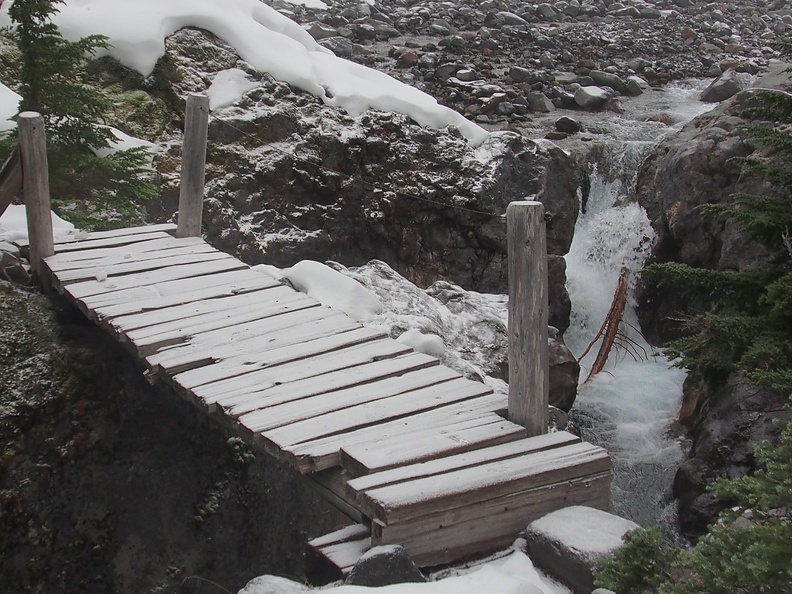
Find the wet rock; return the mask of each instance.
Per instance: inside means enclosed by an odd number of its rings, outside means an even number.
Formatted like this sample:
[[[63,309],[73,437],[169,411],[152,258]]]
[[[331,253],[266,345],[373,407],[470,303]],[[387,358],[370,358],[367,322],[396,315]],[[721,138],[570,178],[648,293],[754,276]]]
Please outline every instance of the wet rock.
[[[579,364],[569,349],[563,342],[557,329],[551,326],[549,330],[549,370],[550,404],[564,412],[569,412],[573,405],[576,397],[580,370]]]
[[[559,132],[563,132],[569,134],[574,134],[580,132],[581,128],[581,123],[577,120],[574,119],[567,116],[564,116],[555,121],[555,127]]]

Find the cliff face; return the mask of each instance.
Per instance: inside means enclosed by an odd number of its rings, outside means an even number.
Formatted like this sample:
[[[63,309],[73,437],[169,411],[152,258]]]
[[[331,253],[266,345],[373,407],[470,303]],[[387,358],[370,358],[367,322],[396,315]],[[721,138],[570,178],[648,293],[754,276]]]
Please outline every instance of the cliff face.
[[[343,525],[344,520],[322,500],[307,491],[297,477],[262,456],[256,456],[171,392],[150,387],[124,350],[74,311],[53,308],[45,296],[20,290],[0,280],[0,351],[4,363],[0,382],[0,509],[0,555],[3,559],[0,590],[7,592],[191,592],[203,577],[235,592],[253,577],[266,572],[302,576],[302,553],[306,537],[322,534]]]
[[[647,211],[659,238],[652,257],[656,262],[681,262],[694,267],[721,270],[742,270],[766,265],[771,257],[762,246],[758,245],[736,224],[703,217],[694,209],[699,205],[725,202],[735,192],[759,194],[769,189],[763,180],[752,175],[745,175],[731,159],[752,154],[755,150],[746,140],[745,121],[741,115],[751,97],[749,93],[741,93],[714,110],[695,119],[677,134],[661,142],[642,166],[637,185],[637,200]],[[778,436],[773,420],[781,415],[786,398],[779,394],[752,386],[738,375],[722,377],[718,388],[709,387],[701,378],[691,375],[686,382],[680,421],[692,441],[689,457],[680,468],[675,480],[674,495],[680,502],[680,519],[683,531],[692,536],[700,535],[721,509],[715,498],[706,492],[706,487],[718,476],[737,477],[757,470],[752,451],[757,443]],[[639,294],[641,326],[656,341],[663,342],[684,334],[684,318],[705,312],[705,305],[661,287],[651,280],[645,280]],[[773,77],[758,85],[789,86],[789,75]]]

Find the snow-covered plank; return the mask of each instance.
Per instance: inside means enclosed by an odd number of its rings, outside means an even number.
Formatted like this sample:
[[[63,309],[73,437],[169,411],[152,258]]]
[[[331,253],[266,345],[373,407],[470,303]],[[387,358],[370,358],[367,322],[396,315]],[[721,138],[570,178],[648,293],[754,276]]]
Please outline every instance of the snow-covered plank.
[[[561,482],[532,487],[466,506],[449,509],[397,523],[385,524],[376,518],[372,523],[372,546],[397,543],[403,545],[418,566],[434,566],[448,563],[470,556],[480,556],[492,551],[508,547],[513,541],[515,536],[531,522],[553,511],[572,505],[584,505],[604,510],[609,509],[611,472],[605,471],[572,478]]]
[[[263,351],[246,352],[241,356],[227,359],[179,374],[179,384],[189,391],[197,387],[207,385],[225,378],[235,378],[257,370],[270,368],[323,355],[329,356],[332,352],[383,339],[387,336],[383,331],[370,328],[356,328],[346,325],[337,330],[329,330],[320,333],[313,339],[310,334],[303,335],[306,340]],[[318,322],[314,327],[320,327]]]
[[[347,527],[324,536],[312,539],[306,544],[305,573],[306,577],[310,583],[321,584],[343,579],[357,561],[370,547],[370,528],[366,525],[359,523]]]
[[[342,432],[346,432],[450,404],[488,394],[491,390],[483,384],[460,378],[431,386],[354,406],[290,424],[286,426],[262,432],[263,437],[268,441],[282,448]],[[410,439],[409,435],[405,433],[405,439]]]
[[[333,312],[327,308],[313,307],[284,313],[251,322],[214,330],[191,336],[186,344],[166,348],[146,358],[147,364],[157,373],[177,374],[194,368],[253,353],[264,353],[271,350],[317,338],[360,328],[361,325],[339,312]],[[189,389],[208,382],[195,383],[187,374],[185,387]],[[231,375],[257,371],[256,367],[250,366],[248,370],[233,370]],[[239,361],[233,367],[244,366],[245,361]],[[231,376],[216,376],[215,381]],[[224,367],[218,367],[215,372],[223,371]]]
[[[60,286],[91,279],[99,280],[104,278],[108,284],[114,282],[115,277],[129,274],[166,269],[182,265],[211,262],[231,258],[226,254],[218,251],[205,244],[201,246],[192,246],[168,250],[174,254],[161,257],[155,253],[149,253],[139,254],[127,260],[122,260],[111,265],[91,266],[89,261],[87,267],[54,272]]]
[[[134,314],[140,314],[176,305],[191,303],[273,287],[273,279],[244,267],[240,269],[168,281],[101,294],[82,299],[84,306],[92,309],[99,318],[113,318]]]
[[[165,232],[169,234],[177,229],[177,225],[173,223],[161,223],[156,224],[102,231],[83,232],[58,240],[55,245],[64,245],[77,242],[82,243],[86,243],[100,239],[117,238],[145,234],[149,234],[155,232]]]
[[[139,339],[182,329],[185,320],[189,318],[195,323],[200,315],[204,320],[218,312],[234,313],[245,311],[249,308],[268,304],[285,296],[298,296],[294,291],[272,279],[272,283],[266,283],[257,290],[205,299],[192,302],[163,307],[158,309],[119,316],[113,319],[112,326],[119,334],[124,335],[135,333],[134,337]]]
[[[507,408],[507,397],[503,394],[489,394],[484,396],[386,422],[290,446],[279,447],[272,443],[262,439],[262,445],[268,453],[289,464],[303,474],[324,470],[339,465],[339,450],[353,444],[373,443],[396,436],[402,436],[435,429],[439,430],[461,419],[475,417],[487,412],[505,412]]]
[[[298,360],[238,376],[234,376],[187,390],[202,400],[216,398],[228,390],[235,390],[246,386],[257,387],[290,383],[303,378],[344,371],[349,368],[385,358],[392,358],[410,351],[409,347],[390,339],[382,339]],[[176,375],[173,381],[183,389],[180,375]],[[289,344],[296,344],[295,338],[291,338]]]
[[[75,299],[81,300],[87,297],[160,283],[167,281],[193,277],[248,268],[246,265],[231,256],[220,254],[224,257],[212,261],[171,266],[158,270],[108,278],[104,281],[90,280],[67,285],[64,290]]]
[[[455,379],[460,377],[458,373],[445,367],[436,365],[429,368],[423,367],[415,371],[332,392],[326,392],[319,395],[270,406],[240,416],[239,421],[255,432],[261,432],[344,409]],[[227,410],[228,414],[235,414],[237,409],[231,405]],[[223,407],[224,399],[219,399],[218,404]]]
[[[86,251],[117,246],[124,246],[157,239],[162,239],[173,238],[168,232],[156,231],[148,231],[135,234],[122,235],[60,243],[54,244],[54,252],[56,255],[75,251]]]
[[[225,409],[230,414],[241,417],[247,413],[259,411],[266,417],[267,413],[264,409],[370,383],[376,380],[391,377],[401,376],[413,370],[439,366],[439,361],[435,358],[424,354],[412,352],[390,359],[380,360],[347,369],[344,373],[305,378],[283,386],[248,387],[227,392],[220,397],[213,399],[213,403]],[[255,424],[261,415],[250,417],[250,423]],[[321,398],[322,403],[331,398]],[[299,416],[299,412],[294,413]]]
[[[411,436],[410,440],[398,439],[385,440],[381,444],[362,446],[351,446],[340,451],[341,466],[354,476],[361,476],[415,463],[523,439],[527,436],[526,429],[501,417],[494,413],[488,413],[478,418],[451,425],[441,431],[419,436]]]
[[[371,517],[375,517],[387,524],[393,524],[439,511],[461,508],[479,502],[540,486],[563,482],[574,478],[611,471],[611,463],[607,453],[602,448],[586,443],[577,443],[553,449],[495,461],[441,474],[371,489],[363,493],[359,502],[361,510]]]
[[[63,282],[73,282],[75,278],[95,278],[99,272],[107,275],[120,274],[155,268],[157,261],[178,256],[186,256],[198,254],[219,253],[216,249],[202,241],[185,245],[174,245],[177,239],[171,239],[172,245],[153,250],[129,250],[127,245],[117,253],[96,258],[73,260],[47,261],[47,266]],[[76,252],[82,256],[86,252]],[[57,255],[52,258],[61,257]]]
[[[138,353],[144,357],[154,354],[161,348],[184,343],[194,336],[223,328],[235,326],[291,312],[319,306],[318,302],[287,287],[278,287],[222,299],[224,307],[190,316],[179,317],[180,312],[187,310],[188,314],[198,309],[193,303],[188,306],[180,306],[180,311],[172,311],[171,321],[155,326],[148,326],[127,332],[125,337],[135,345]],[[157,314],[166,314],[175,307],[165,310],[158,310]],[[215,306],[212,302],[218,300],[199,302]]]
[[[581,442],[580,438],[568,432],[560,431],[483,448],[472,451],[382,471],[350,480],[347,486],[350,493],[357,498],[363,493],[369,490],[421,478],[434,476],[495,461],[518,457],[533,453],[562,447]],[[352,444],[343,449],[348,452],[363,451],[379,447],[380,443],[362,445]]]
[[[170,249],[176,247],[182,247],[202,245],[208,245],[200,238],[195,237],[185,238],[176,238],[167,234],[164,238],[147,240],[123,246],[117,246],[87,250],[77,250],[58,253],[45,259],[51,271],[62,270],[71,267],[82,266],[82,263],[94,260],[100,260],[104,258],[123,258],[124,256],[147,252],[153,252]]]

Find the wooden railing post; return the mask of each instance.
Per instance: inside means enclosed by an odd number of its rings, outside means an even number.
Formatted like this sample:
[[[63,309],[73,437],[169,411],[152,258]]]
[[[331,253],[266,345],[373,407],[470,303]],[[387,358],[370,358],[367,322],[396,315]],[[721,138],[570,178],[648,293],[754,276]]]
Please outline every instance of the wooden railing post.
[[[508,416],[511,421],[527,427],[529,437],[547,433],[549,396],[548,326],[548,277],[545,220],[545,210],[542,203],[534,201],[511,202],[507,209],[507,223],[509,310],[508,330],[509,344],[509,383]]]
[[[177,237],[200,237],[203,205],[209,109],[209,99],[207,95],[194,93],[187,96],[181,172]]]
[[[45,132],[43,117],[35,112],[21,112],[18,117],[19,145],[20,143],[23,184],[23,192],[26,209],[29,240],[29,258],[34,274],[42,278],[43,259],[54,254],[54,243],[50,202],[50,195]]]

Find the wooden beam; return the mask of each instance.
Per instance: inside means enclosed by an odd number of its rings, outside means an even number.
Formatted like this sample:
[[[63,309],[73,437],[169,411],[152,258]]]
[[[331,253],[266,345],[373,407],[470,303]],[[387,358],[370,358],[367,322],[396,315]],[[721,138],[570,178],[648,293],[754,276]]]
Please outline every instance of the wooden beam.
[[[544,206],[539,202],[533,201],[511,202],[507,209],[508,271],[509,285],[509,322],[508,326],[509,348],[509,420],[526,427],[529,437],[547,433],[549,397],[548,324],[548,288],[547,256]]]
[[[23,176],[23,187],[27,216],[28,233],[30,242],[30,250],[29,257],[32,269],[37,276],[41,277],[43,270],[43,259],[54,254],[54,246],[51,214],[47,156],[44,123],[42,116],[35,112],[23,112],[17,117],[21,151]]]
[[[0,215],[1,217],[12,201],[22,190],[22,180],[21,157],[19,145],[17,144],[8,158],[0,171]]]
[[[201,227],[204,191],[206,154],[209,110],[209,99],[207,95],[194,93],[188,96],[186,107],[184,140],[182,160],[180,190],[177,237],[199,237],[201,233]]]

